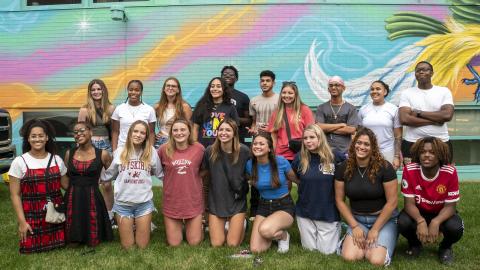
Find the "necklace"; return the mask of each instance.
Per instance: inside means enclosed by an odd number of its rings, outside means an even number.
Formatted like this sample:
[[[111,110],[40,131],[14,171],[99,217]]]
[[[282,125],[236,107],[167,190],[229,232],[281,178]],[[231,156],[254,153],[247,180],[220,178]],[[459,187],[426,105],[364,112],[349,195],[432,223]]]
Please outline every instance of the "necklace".
[[[344,103],[344,101],[342,101],[342,103],[340,105],[339,109],[335,112],[334,108],[333,108],[331,100],[330,100],[329,104],[333,114],[335,121],[337,118],[338,114],[340,111]]]
[[[140,107],[140,105],[134,106],[133,106],[129,104],[128,105],[128,110],[134,119],[135,119],[135,116],[138,111],[139,111]]]
[[[364,176],[366,173],[368,169],[368,167],[364,167],[366,168],[362,171],[364,172],[361,172],[360,167],[357,167],[357,169],[362,179],[364,178]]]

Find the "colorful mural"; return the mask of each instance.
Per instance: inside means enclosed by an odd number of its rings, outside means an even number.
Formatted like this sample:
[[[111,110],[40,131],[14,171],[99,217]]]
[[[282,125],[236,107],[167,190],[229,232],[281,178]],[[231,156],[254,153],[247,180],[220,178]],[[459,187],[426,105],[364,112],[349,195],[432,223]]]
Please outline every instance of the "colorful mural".
[[[309,106],[315,106],[329,98],[326,88],[327,77],[340,74],[347,82],[346,99],[360,106],[369,101],[368,88],[372,80],[383,79],[394,89],[388,99],[396,103],[402,90],[415,84],[411,67],[419,60],[430,60],[435,68],[434,83],[447,86],[452,90],[456,104],[476,106],[479,100],[480,46],[480,7],[476,1],[458,0],[446,2],[456,6],[446,5],[444,1],[424,1],[429,5],[415,5],[410,0],[390,5],[375,4],[351,5],[344,1],[340,5],[300,4],[296,1],[268,1],[260,6],[256,0],[250,5],[126,6],[128,22],[112,21],[108,7],[68,9],[22,10],[20,1],[0,1],[0,10],[0,106],[10,110],[15,122],[16,134],[22,122],[22,112],[29,111],[58,109],[76,109],[85,102],[86,86],[92,78],[100,77],[107,83],[111,97],[116,104],[124,101],[126,81],[139,78],[145,85],[144,101],[152,105],[159,99],[161,86],[165,78],[173,75],[180,79],[186,100],[194,106],[212,76],[217,76],[224,65],[234,65],[239,69],[240,75],[237,87],[252,97],[259,94],[258,75],[261,70],[272,69],[277,75],[277,81],[296,80],[303,99]]]

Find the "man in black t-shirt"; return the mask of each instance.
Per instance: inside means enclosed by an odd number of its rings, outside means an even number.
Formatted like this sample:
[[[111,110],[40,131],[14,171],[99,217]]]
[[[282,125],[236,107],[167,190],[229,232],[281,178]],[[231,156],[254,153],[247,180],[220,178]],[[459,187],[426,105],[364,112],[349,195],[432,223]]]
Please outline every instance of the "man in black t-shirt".
[[[249,136],[247,128],[251,126],[251,118],[249,115],[249,106],[250,100],[248,96],[244,93],[235,89],[234,86],[238,79],[238,70],[233,66],[224,66],[221,71],[221,76],[228,84],[231,95],[231,99],[232,103],[235,107],[237,109],[237,113],[239,117],[240,122],[239,131],[240,142],[245,144],[250,145],[250,142],[245,143],[245,138]]]

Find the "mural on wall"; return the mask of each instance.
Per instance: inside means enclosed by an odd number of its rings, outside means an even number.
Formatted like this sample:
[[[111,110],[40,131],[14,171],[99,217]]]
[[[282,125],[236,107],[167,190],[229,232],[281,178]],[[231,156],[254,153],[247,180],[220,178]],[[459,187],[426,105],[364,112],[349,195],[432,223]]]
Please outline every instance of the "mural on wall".
[[[112,21],[108,8],[4,12],[0,13],[0,106],[9,109],[14,119],[15,135],[22,122],[22,112],[57,108],[76,109],[85,102],[86,86],[91,79],[98,77],[106,81],[112,101],[117,104],[126,100],[125,85],[129,79],[141,79],[145,84],[144,102],[154,104],[159,98],[164,78],[173,75],[180,79],[185,99],[193,106],[204,91],[208,81],[219,74],[223,65],[234,65],[240,70],[240,76],[236,87],[252,97],[259,94],[258,75],[261,70],[272,69],[277,75],[277,81],[296,80],[303,99],[309,106],[315,106],[329,98],[326,88],[327,77],[340,74],[347,82],[346,98],[357,105],[369,102],[368,89],[372,81],[382,79],[389,83],[393,91],[388,98],[395,103],[402,89],[415,85],[412,67],[418,60],[429,59],[435,67],[435,84],[448,86],[452,90],[456,104],[475,104],[479,101],[480,45],[480,6],[468,6],[469,1],[455,0],[465,6],[434,5],[445,1],[429,1],[432,5],[310,5],[293,4],[143,7],[127,8],[128,23]]]
[[[476,69],[480,68],[480,12],[480,6],[473,5],[472,1],[449,1],[456,6],[449,6],[451,14],[441,21],[420,12],[405,11],[397,12],[385,20],[389,41],[409,37],[424,37],[424,39],[406,47],[384,66],[373,70],[365,75],[346,82],[349,89],[343,95],[357,105],[368,102],[369,82],[379,79],[383,80],[390,85],[393,95],[390,99],[397,104],[401,90],[415,85],[415,79],[412,73],[417,62],[424,60],[429,61],[434,67],[435,73],[433,79],[434,84],[448,86],[452,91],[456,102],[469,101],[480,102],[480,78],[479,73]],[[311,45],[310,51],[305,60],[305,75],[313,92],[323,101],[329,98],[328,92],[323,91],[327,86],[328,76],[319,62],[325,50],[317,50],[318,44],[316,40]],[[475,90],[471,92],[472,87],[464,86],[475,86]],[[420,5],[418,9],[424,9]],[[432,12],[433,8],[427,11]]]

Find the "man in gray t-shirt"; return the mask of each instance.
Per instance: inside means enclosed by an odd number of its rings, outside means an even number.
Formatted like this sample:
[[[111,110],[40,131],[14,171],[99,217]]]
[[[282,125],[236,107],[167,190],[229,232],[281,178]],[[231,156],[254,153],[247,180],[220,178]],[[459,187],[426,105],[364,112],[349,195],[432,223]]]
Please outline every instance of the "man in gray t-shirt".
[[[327,140],[332,149],[344,154],[347,153],[351,142],[351,136],[355,133],[358,122],[357,109],[351,104],[343,100],[342,94],[345,89],[344,81],[338,76],[330,77],[328,84],[328,90],[331,96],[330,100],[318,106],[316,113],[316,122],[322,129],[327,137]]]

